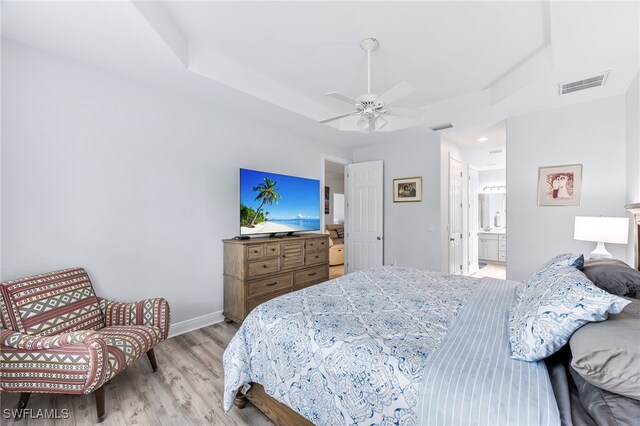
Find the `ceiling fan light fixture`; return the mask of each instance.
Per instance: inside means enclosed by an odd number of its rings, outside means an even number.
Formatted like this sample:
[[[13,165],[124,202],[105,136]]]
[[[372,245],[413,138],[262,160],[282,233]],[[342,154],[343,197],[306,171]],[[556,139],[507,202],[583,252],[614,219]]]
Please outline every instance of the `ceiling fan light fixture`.
[[[370,130],[370,118],[368,115],[364,114],[358,118],[357,123],[356,122],[359,131],[364,132],[369,132]]]

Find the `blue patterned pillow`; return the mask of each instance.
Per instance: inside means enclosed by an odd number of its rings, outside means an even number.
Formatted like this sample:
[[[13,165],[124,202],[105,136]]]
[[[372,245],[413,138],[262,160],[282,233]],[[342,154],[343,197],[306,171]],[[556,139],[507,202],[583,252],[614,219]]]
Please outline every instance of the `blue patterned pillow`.
[[[517,289],[517,294],[518,298],[530,285],[535,285],[544,279],[545,274],[559,268],[570,266],[578,269],[582,269],[584,265],[584,258],[582,254],[575,254],[567,253],[565,254],[561,254],[556,256],[544,264],[525,281],[521,287]]]
[[[570,266],[581,270],[584,265],[584,256],[581,254],[577,254],[568,253],[562,254],[556,256],[543,265],[539,270],[544,270],[553,267],[557,267]]]
[[[528,361],[538,361],[554,353],[567,343],[573,332],[588,322],[606,321],[609,313],[620,313],[630,301],[610,294],[600,289],[588,280],[584,274],[573,267],[565,266],[540,271],[532,275],[524,284],[519,299],[511,311],[509,321],[509,336],[513,358]]]

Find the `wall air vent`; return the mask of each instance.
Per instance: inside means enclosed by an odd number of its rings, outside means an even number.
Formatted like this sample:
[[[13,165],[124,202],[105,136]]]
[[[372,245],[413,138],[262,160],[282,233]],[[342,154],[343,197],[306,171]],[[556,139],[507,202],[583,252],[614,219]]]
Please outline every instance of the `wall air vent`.
[[[443,124],[431,127],[431,130],[434,131],[439,131],[451,128],[454,126],[450,123],[445,123]]]
[[[489,154],[498,154],[503,152],[503,150],[502,149],[499,149],[495,150],[489,151]]]
[[[605,84],[610,71],[606,71],[596,76],[572,82],[559,83],[558,86],[559,95],[562,95],[594,87],[602,86]]]

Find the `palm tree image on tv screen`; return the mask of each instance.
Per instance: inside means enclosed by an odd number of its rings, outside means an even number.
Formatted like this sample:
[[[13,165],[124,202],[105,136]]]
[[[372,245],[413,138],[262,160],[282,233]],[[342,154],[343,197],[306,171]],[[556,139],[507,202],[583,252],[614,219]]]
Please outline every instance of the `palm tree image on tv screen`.
[[[300,231],[311,231],[320,229],[320,203],[319,194],[320,182],[317,180],[278,174],[245,169],[240,169],[240,219],[241,235],[286,233]]]

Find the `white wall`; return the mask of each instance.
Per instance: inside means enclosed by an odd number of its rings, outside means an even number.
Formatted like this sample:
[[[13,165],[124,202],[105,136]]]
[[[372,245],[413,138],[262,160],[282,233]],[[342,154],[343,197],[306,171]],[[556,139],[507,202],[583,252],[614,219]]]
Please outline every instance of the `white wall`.
[[[507,213],[507,275],[508,279],[523,280],[539,266],[554,255],[565,252],[575,252],[588,253],[595,248],[595,243],[577,241],[573,240],[574,216],[625,216],[626,180],[625,100],[624,95],[516,117],[507,120],[507,180],[508,184]],[[537,189],[538,167],[564,164],[583,164],[583,173],[581,207],[537,207]],[[627,260],[627,248],[622,245],[607,244],[607,248],[615,258]]]
[[[636,75],[626,94],[625,100],[626,110],[626,137],[627,161],[626,165],[627,169],[627,203],[636,203],[640,202],[640,93],[639,74]],[[629,261],[633,266],[634,252],[634,244],[628,244],[628,257]],[[629,237],[632,242],[634,237],[633,228],[633,218],[631,214],[628,214],[631,223]]]
[[[428,133],[419,141],[400,141],[353,149],[353,162],[363,162],[384,159],[384,263],[402,266],[409,266],[436,271],[441,269],[440,234],[440,138],[438,134]],[[412,177],[422,175],[423,193],[423,202],[394,203],[392,184],[394,178]]]
[[[349,159],[349,152],[260,122],[252,121],[211,105],[157,89],[12,42],[4,42],[2,48],[2,280],[78,265],[86,267],[99,295],[127,302],[153,296],[164,296],[171,304],[173,322],[180,322],[222,310],[222,239],[238,235],[238,168],[245,167],[319,179],[321,174],[321,153]]]
[[[480,170],[478,173],[478,186],[480,192],[486,186],[506,186],[506,169],[495,169],[491,170]]]
[[[334,198],[334,194],[344,194],[344,173],[337,173],[329,170],[325,170],[325,186],[329,186],[330,190],[330,207],[329,214],[325,214],[325,224],[334,224],[334,213],[335,207]],[[324,187],[323,190],[323,205],[322,207],[324,212]],[[342,216],[344,217],[344,213]]]

